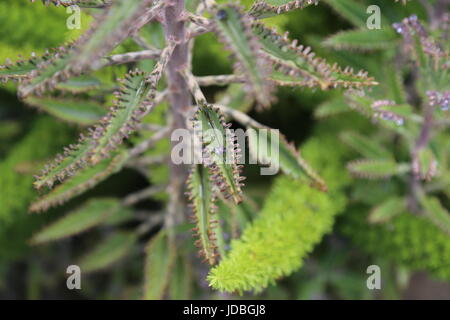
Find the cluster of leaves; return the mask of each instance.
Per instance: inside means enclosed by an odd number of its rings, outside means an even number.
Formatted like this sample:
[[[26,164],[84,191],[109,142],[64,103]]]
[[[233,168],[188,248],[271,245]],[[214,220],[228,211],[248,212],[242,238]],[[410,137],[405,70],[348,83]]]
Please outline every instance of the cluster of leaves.
[[[323,150],[322,146],[335,145],[332,135],[311,140],[301,153],[279,133],[279,160],[270,153],[259,153],[271,142],[249,131],[248,150],[263,166],[278,161],[284,176],[278,177],[260,211],[251,194],[243,194],[243,168],[238,164],[242,149],[226,121],[231,119],[247,129],[270,129],[247,116],[254,104],[257,110],[267,110],[274,101],[276,87],[317,89],[321,90],[340,89],[346,93],[316,109],[320,117],[346,112],[347,105],[372,119],[386,129],[369,138],[353,130],[341,134],[342,141],[359,152],[365,158],[351,161],[347,167],[352,174],[382,181],[373,188],[383,189],[387,179],[396,191],[376,203],[357,181],[352,186],[352,197],[372,206],[367,225],[371,232],[349,232],[358,243],[365,236],[375,239],[382,227],[399,222],[397,237],[388,237],[382,248],[389,249],[391,239],[399,239],[394,251],[408,247],[417,239],[403,236],[412,224],[419,240],[440,229],[434,245],[445,245],[450,228],[449,215],[440,199],[448,195],[448,96],[448,42],[438,39],[446,33],[434,29],[431,37],[415,16],[390,27],[405,12],[393,11],[382,18],[383,30],[366,30],[366,6],[353,0],[324,1],[359,29],[342,32],[327,39],[323,44],[331,49],[377,52],[377,58],[354,61],[336,51],[327,59],[316,57],[309,47],[290,40],[288,33],[280,34],[265,21],[287,12],[319,4],[313,0],[258,0],[245,8],[222,1],[185,1],[186,34],[190,37],[214,34],[231,54],[234,74],[194,76],[190,64],[178,73],[196,101],[191,111],[183,117],[201,149],[187,179],[179,185],[186,187],[193,223],[173,225],[174,220],[183,220],[185,203],[176,196],[174,177],[167,174],[169,149],[167,136],[173,129],[173,120],[181,110],[167,108],[174,96],[170,64],[179,57],[180,40],[168,34],[172,21],[165,21],[165,12],[176,7],[179,1],[137,0],[43,0],[44,4],[66,7],[76,4],[91,13],[93,22],[89,31],[63,46],[0,66],[0,80],[19,82],[18,93],[23,102],[67,122],[90,128],[45,166],[33,183],[42,195],[28,208],[33,212],[47,211],[81,195],[128,166],[143,175],[151,185],[123,198],[99,197],[90,199],[32,236],[31,243],[35,245],[65,239],[96,228],[106,235],[77,262],[86,273],[102,270],[138,251],[145,241],[144,298],[189,298],[196,287],[195,273],[201,273],[200,284],[207,279],[209,287],[228,292],[260,291],[280,278],[291,274],[302,266],[306,257],[332,227],[336,215],[343,211],[348,201],[343,190],[351,183],[341,164],[351,151],[339,148]],[[434,254],[420,248],[403,256],[399,261],[446,276],[446,249]],[[402,60],[396,63],[405,70],[389,72],[400,41],[395,29],[404,37],[404,48],[413,62],[409,70]],[[123,80],[110,84],[98,72],[119,65],[128,70]],[[192,259],[196,250],[185,236],[192,225],[199,256],[213,268],[208,271]],[[150,198],[162,200],[163,211],[142,211],[136,204]],[[201,87],[228,86],[213,102],[207,101]],[[432,258],[430,264],[416,263],[425,252]],[[401,80],[403,74],[414,78],[413,84]],[[333,59],[353,67],[341,68]],[[171,188],[169,195],[163,194],[168,183]],[[405,211],[423,215],[418,219]],[[386,62],[383,69],[378,67],[380,60]],[[358,227],[350,218],[348,225]],[[371,93],[363,90],[374,85]],[[426,228],[420,228],[421,223],[428,223]],[[314,165],[314,170],[304,157]]]
[[[369,252],[384,256],[413,269],[425,269],[448,280],[448,249],[450,225],[450,214],[447,208],[449,196],[449,127],[448,108],[449,60],[448,13],[439,11],[443,4],[438,2],[434,8],[430,6],[428,13],[430,20],[436,19],[432,25],[424,24],[426,17],[419,19],[417,15],[411,15],[406,18],[383,16],[384,28],[373,33],[368,30],[349,30],[329,37],[324,44],[337,50],[358,50],[380,56],[386,67],[374,72],[376,78],[384,78],[384,83],[370,93],[353,92],[323,105],[315,112],[321,118],[353,110],[359,112],[378,127],[364,135],[357,127],[340,132],[340,140],[350,148],[349,152],[360,156],[348,163],[348,169],[356,177],[371,180],[362,182],[355,181],[352,186],[352,198],[356,200],[355,209],[349,210],[348,219],[343,225],[344,233]],[[329,3],[333,8],[357,26],[361,26],[355,17],[355,13],[363,14],[364,8],[357,9],[357,2],[348,0]],[[372,34],[377,35],[378,42],[373,42]],[[367,58],[365,64],[372,63]],[[343,5],[351,5],[352,9]]]

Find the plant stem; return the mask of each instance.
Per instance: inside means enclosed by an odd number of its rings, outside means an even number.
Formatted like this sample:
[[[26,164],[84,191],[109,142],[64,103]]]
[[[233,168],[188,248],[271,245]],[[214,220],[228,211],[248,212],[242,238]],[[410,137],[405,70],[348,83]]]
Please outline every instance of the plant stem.
[[[172,117],[171,132],[176,129],[186,128],[186,124],[185,120],[191,105],[191,94],[181,72],[189,64],[189,52],[188,41],[185,22],[186,18],[184,13],[185,7],[184,0],[166,0],[164,11],[164,23],[166,42],[173,41],[177,43],[167,67],[167,77],[169,92],[170,109]],[[172,230],[175,225],[183,220],[186,207],[184,193],[184,186],[187,175],[187,168],[183,165],[177,165],[170,161],[170,178],[169,187],[170,199],[168,211],[165,220],[165,225],[171,237],[173,238]],[[174,141],[173,145],[179,142]]]

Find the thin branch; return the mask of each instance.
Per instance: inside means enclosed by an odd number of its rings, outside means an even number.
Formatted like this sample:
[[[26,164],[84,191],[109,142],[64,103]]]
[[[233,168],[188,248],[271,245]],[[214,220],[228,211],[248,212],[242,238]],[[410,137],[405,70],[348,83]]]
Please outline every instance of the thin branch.
[[[166,155],[158,155],[154,156],[147,156],[134,159],[130,160],[126,165],[128,167],[145,167],[149,165],[160,164],[165,163],[163,162],[167,161],[168,156]]]
[[[211,27],[211,21],[208,19],[202,16],[193,14],[194,13],[186,12],[189,21],[200,27],[207,28],[205,29],[210,29]]]
[[[153,136],[146,140],[142,142],[130,150],[129,157],[134,157],[141,154],[147,150],[157,142],[162,139],[169,135],[170,129],[171,128],[165,127],[159,131],[156,132]]]
[[[146,39],[145,39],[141,36],[138,34],[136,34],[132,36],[133,41],[138,45],[144,49],[149,50],[158,50],[149,43],[148,43]]]
[[[215,107],[219,108],[220,111],[229,116],[244,126],[248,126],[256,128],[264,129],[268,129],[270,128],[258,122],[246,114],[240,111],[221,105],[214,104],[214,108]]]
[[[161,50],[144,50],[142,51],[130,52],[123,54],[118,54],[106,57],[102,60],[104,60],[102,67],[128,63],[135,62],[148,59],[158,59],[161,54]]]
[[[140,225],[137,229],[136,232],[138,235],[142,235],[146,233],[155,227],[162,224],[164,220],[165,216],[165,212],[163,211],[159,211],[161,212],[154,213],[150,215],[146,218],[145,222]]]
[[[161,0],[163,1],[154,1],[156,2],[152,7],[147,9],[146,13],[143,15],[135,22],[133,30],[131,34],[134,35],[138,33],[144,26],[150,22],[157,16],[161,13],[163,8],[165,4],[165,0]]]
[[[233,75],[222,75],[208,76],[196,77],[196,81],[198,82],[200,86],[212,86],[216,85],[219,86],[224,85],[228,85],[232,83],[241,83],[245,82],[244,77],[231,74]]]
[[[142,123],[138,125],[139,130],[152,131],[158,131],[163,129],[166,127],[157,124],[147,123]]]
[[[199,105],[203,105],[207,103],[206,99],[202,91],[201,90],[199,85],[195,78],[190,71],[187,68],[183,70],[182,74],[185,79],[186,82],[198,106]]]
[[[156,193],[164,191],[167,187],[164,185],[154,185],[156,186],[151,186],[147,188],[140,190],[137,192],[130,194],[127,196],[122,200],[122,205],[127,206],[131,206],[141,201],[146,200]]]

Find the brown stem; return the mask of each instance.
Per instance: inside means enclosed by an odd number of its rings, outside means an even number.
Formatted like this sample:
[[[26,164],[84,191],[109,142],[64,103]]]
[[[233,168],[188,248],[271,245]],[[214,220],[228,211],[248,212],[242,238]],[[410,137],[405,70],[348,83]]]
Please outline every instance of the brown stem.
[[[164,11],[164,24],[166,41],[174,41],[177,43],[167,67],[167,78],[168,82],[170,107],[172,118],[171,131],[180,128],[186,128],[185,117],[188,112],[191,105],[191,97],[189,89],[181,73],[181,71],[189,64],[189,55],[188,40],[186,30],[186,17],[184,13],[185,7],[184,0],[166,0]],[[187,175],[187,168],[183,165],[177,165],[170,161],[170,181],[169,185],[170,201],[168,210],[165,221],[165,224],[170,233],[174,225],[183,220],[185,208],[184,186]],[[173,142],[174,145],[178,142]]]

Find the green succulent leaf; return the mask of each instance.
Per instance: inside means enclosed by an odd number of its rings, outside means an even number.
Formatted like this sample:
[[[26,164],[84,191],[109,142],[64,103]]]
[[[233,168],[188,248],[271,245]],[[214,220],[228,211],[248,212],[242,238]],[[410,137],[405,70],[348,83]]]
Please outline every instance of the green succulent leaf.
[[[358,160],[351,161],[347,166],[348,170],[354,175],[361,178],[374,179],[381,179],[408,172],[410,168],[409,164],[402,163],[398,164],[394,160],[376,159],[362,159]]]
[[[213,215],[216,211],[214,202],[216,197],[213,190],[213,182],[207,168],[199,164],[193,164],[188,181],[189,193],[189,198],[192,202],[193,215],[192,219],[195,223],[195,227],[193,230],[198,238],[195,244],[200,250],[200,254],[210,265],[214,265],[216,263],[217,251],[216,237],[214,229],[216,221],[213,220]]]
[[[330,66],[324,59],[316,58],[310,47],[299,46],[294,42],[290,42],[286,35],[282,36],[275,31],[255,21],[252,26],[253,32],[258,38],[266,58],[270,60],[273,65],[274,71],[271,76],[277,85],[284,86],[301,86],[318,87],[324,90],[326,89],[342,87],[347,88],[360,88],[366,86],[376,85],[377,83],[362,70],[355,74],[351,68],[342,69],[336,65]]]
[[[101,119],[99,123],[89,130],[89,136],[81,135],[76,145],[72,145],[66,148],[63,155],[59,155],[52,163],[48,164],[37,178],[34,184],[38,189],[44,186],[52,187],[55,181],[61,181],[74,174],[86,165],[93,165],[105,158],[109,156],[110,152],[116,149],[129,134],[135,130],[137,125],[144,115],[150,110],[153,105],[152,101],[155,95],[156,80],[148,81],[145,73],[136,71],[132,71],[127,74],[120,90],[117,94],[117,99],[114,105],[106,116]],[[159,78],[160,73],[158,73],[157,81]]]
[[[321,104],[315,109],[314,113],[315,117],[319,119],[340,114],[345,112],[349,112],[350,111],[346,102],[343,96],[342,95],[338,95],[338,96],[327,101]]]
[[[368,16],[366,12],[367,6],[362,3],[355,0],[324,0],[327,4],[333,8],[336,12],[356,26],[359,27],[365,28],[366,26]]]
[[[78,39],[75,43],[68,46],[60,48],[58,52],[49,60],[39,65],[38,70],[34,71],[30,77],[19,86],[19,96],[26,97],[32,94],[41,94],[46,91],[54,89],[58,83],[65,82],[70,78],[79,76],[83,73],[88,71],[97,69],[103,65],[102,58],[131,34],[134,30],[136,23],[145,16],[149,14],[145,9],[154,2],[151,0],[117,0],[110,6],[94,24],[89,31]]]
[[[169,285],[170,279],[176,258],[176,248],[170,243],[165,231],[161,231],[152,238],[147,246],[146,251],[145,269],[144,272],[145,278],[144,299],[151,300],[158,300],[163,298]]]
[[[390,29],[371,30],[367,29],[359,29],[357,30],[343,31],[333,35],[323,42],[325,46],[340,50],[344,49],[357,50],[370,50],[385,49],[394,46],[398,39],[394,32]]]
[[[249,149],[251,154],[260,164],[272,166],[276,167],[278,163],[280,168],[285,174],[289,175],[295,179],[306,180],[313,186],[319,190],[326,191],[327,187],[325,182],[309,165],[301,156],[294,146],[288,143],[285,137],[278,132],[278,130],[272,130],[264,136],[259,132],[255,130],[248,130]]]
[[[94,102],[70,99],[47,97],[40,97],[30,96],[24,100],[26,103],[46,112],[62,120],[81,125],[91,125],[98,121],[103,116],[106,114],[106,110],[100,105]]]
[[[291,11],[297,9],[302,9],[310,5],[317,5],[319,0],[258,0],[253,3],[249,13],[253,16],[257,18],[265,18]]]
[[[193,120],[196,135],[199,137],[203,147],[203,164],[208,166],[214,182],[226,198],[232,198],[236,204],[240,203],[242,199],[241,181],[244,179],[240,175],[240,166],[237,165],[237,156],[235,148],[234,135],[225,122],[223,115],[218,110],[209,105],[201,105],[198,109]]]
[[[223,43],[227,45],[237,59],[236,68],[239,73],[243,73],[252,94],[260,105],[264,106],[268,106],[272,100],[271,95],[272,87],[266,79],[270,71],[259,53],[260,46],[251,29],[251,24],[249,17],[245,16],[240,8],[234,5],[227,5],[219,8],[215,16],[214,22],[215,26],[215,30],[219,35]]]
[[[147,75],[143,72],[133,71],[128,73],[117,96],[116,104],[111,109],[109,114],[101,120],[100,124],[96,126],[93,132],[96,133],[90,136],[95,142],[95,148],[90,158],[90,162],[95,164],[100,160],[108,156],[111,151],[117,148],[128,135],[135,130],[140,121],[153,105],[153,99],[156,93],[155,83],[147,80]]]
[[[39,244],[72,236],[90,229],[100,224],[108,218],[112,213],[117,212],[121,205],[117,199],[109,198],[99,198],[97,199],[90,200],[74,211],[59,219],[43,229],[32,237],[31,242],[33,244]]]
[[[31,72],[37,69],[39,64],[46,61],[51,58],[51,54],[48,52],[40,57],[33,53],[29,59],[24,59],[20,57],[17,61],[13,62],[12,63],[9,59],[4,65],[0,65],[0,81],[6,82],[10,80],[22,81],[28,77],[29,77]]]
[[[170,299],[175,300],[186,300],[191,298],[192,287],[193,283],[193,272],[192,267],[187,257],[184,254],[180,253],[177,256],[172,272],[170,279],[169,289],[169,293]]]
[[[135,233],[127,232],[118,232],[109,236],[99,243],[78,262],[81,270],[86,273],[98,271],[109,267],[123,259],[128,255],[129,255],[136,243],[137,237]]]
[[[109,158],[103,160],[94,166],[89,166],[80,171],[62,184],[61,184],[45,195],[40,198],[30,206],[30,211],[35,212],[44,211],[55,206],[60,205],[92,188],[113,174],[121,170],[128,157],[127,153],[122,151]]]
[[[394,217],[400,214],[406,210],[406,199],[399,197],[392,197],[373,208],[368,217],[368,221],[373,224],[384,223],[389,221]]]
[[[59,83],[56,87],[58,90],[68,92],[75,94],[84,92],[105,87],[101,81],[95,77],[88,75],[82,75],[80,76],[71,78],[66,81],[67,82]]]
[[[420,200],[420,202],[425,210],[428,218],[438,227],[444,232],[450,235],[450,214],[448,210],[444,207],[438,198],[434,197],[423,196]]]
[[[374,139],[372,139],[352,131],[343,132],[340,136],[340,139],[345,143],[361,154],[363,156],[370,159],[392,159],[393,157],[392,153],[387,150],[387,149]]]
[[[111,5],[111,4],[113,0],[41,0],[43,3],[47,5],[51,3],[57,6],[61,5],[65,7],[73,6],[77,6],[83,8],[105,8]]]
[[[147,9],[160,1],[149,0],[115,0],[110,7],[99,20],[92,29],[84,42],[80,46],[77,54],[71,62],[69,67],[78,73],[90,69],[95,69],[101,66],[98,62],[115,47],[128,37],[133,31],[137,22],[145,16],[149,14]]]
[[[248,112],[252,107],[254,103],[253,97],[246,92],[243,84],[238,83],[234,83],[229,85],[225,91],[217,94],[216,99],[219,105],[224,105],[231,108],[244,112]]]
[[[65,81],[72,76],[76,76],[79,75],[74,73],[66,68],[74,54],[74,49],[76,42],[59,48],[50,54],[52,55],[37,65],[37,68],[27,75],[25,79],[18,88],[18,93],[19,97],[24,98],[32,94],[40,95],[46,91],[54,89],[59,82]]]

